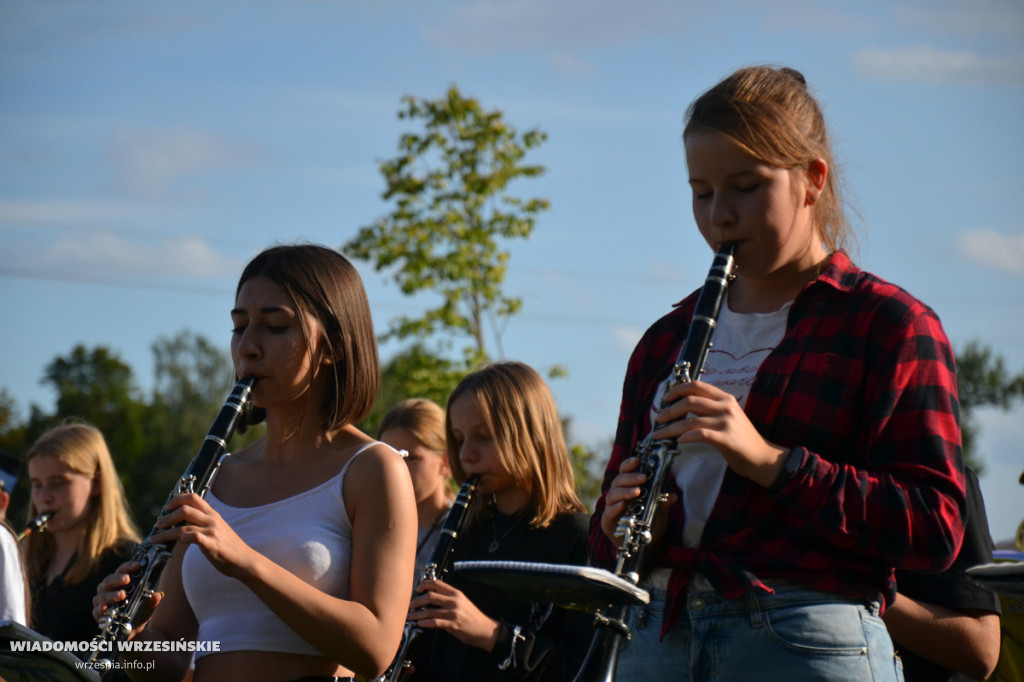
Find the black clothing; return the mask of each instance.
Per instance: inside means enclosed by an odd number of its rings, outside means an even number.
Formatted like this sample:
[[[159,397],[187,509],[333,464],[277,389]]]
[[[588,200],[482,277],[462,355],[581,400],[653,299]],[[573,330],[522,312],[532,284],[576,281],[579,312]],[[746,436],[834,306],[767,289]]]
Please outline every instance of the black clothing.
[[[965,570],[973,566],[993,562],[993,546],[983,500],[976,474],[967,467],[966,474],[967,510],[964,541],[958,556],[950,568],[940,573],[899,570],[895,572],[898,592],[917,601],[940,605],[955,610],[973,609],[1002,613],[997,593],[977,585],[967,577]],[[964,675],[944,668],[905,649],[895,642],[898,653],[903,661],[905,682],[965,682],[971,679]]]
[[[548,604],[519,602],[504,593],[450,571],[445,581],[461,591],[485,614],[501,622],[498,641],[491,653],[465,644],[442,630],[424,629],[410,648],[409,657],[416,669],[411,681],[478,682],[492,680],[507,682],[522,680],[539,681],[571,680],[577,672],[592,638],[594,617],[581,611],[571,611]],[[589,529],[589,514],[567,513],[559,516],[545,529],[531,529],[526,514],[508,517],[492,508],[469,530],[460,534],[452,549],[452,563],[465,560],[516,561],[587,566],[587,537]],[[493,553],[488,549],[496,540],[499,546]],[[517,626],[520,633],[513,644]],[[507,661],[506,670],[498,670]]]
[[[32,598],[32,626],[34,630],[54,641],[91,641],[99,632],[99,628],[92,616],[93,600],[98,585],[104,578],[113,573],[119,565],[131,559],[135,545],[129,541],[125,541],[104,553],[96,570],[80,582],[70,585],[64,585],[63,576],[59,576],[47,585],[44,578],[32,580],[30,586]],[[77,652],[79,658],[86,660],[92,652]]]

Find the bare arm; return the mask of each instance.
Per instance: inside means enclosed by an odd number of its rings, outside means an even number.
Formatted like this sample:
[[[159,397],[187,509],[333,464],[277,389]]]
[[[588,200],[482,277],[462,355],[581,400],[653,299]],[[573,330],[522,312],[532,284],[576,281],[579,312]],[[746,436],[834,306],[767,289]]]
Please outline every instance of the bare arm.
[[[898,593],[895,602],[884,612],[883,619],[894,641],[899,645],[923,658],[949,669],[960,672],[974,679],[987,679],[995,669],[1000,654],[1000,619],[998,614],[980,610],[956,611],[942,606],[914,600]]]
[[[167,515],[159,522],[166,530],[153,537],[157,542],[178,538],[181,544],[196,544],[215,568],[246,585],[276,616],[330,660],[369,678],[383,672],[397,651],[411,596],[417,518],[411,481],[407,467],[389,447],[375,446],[362,453],[350,466],[343,485],[346,505],[352,524],[352,548],[349,597],[345,599],[326,594],[247,545],[206,501],[192,494],[173,499]]]
[[[351,465],[344,484],[344,496],[352,518],[353,536],[349,600],[331,598],[264,557],[257,555],[242,579],[264,603],[297,633],[330,658],[367,677],[373,677],[386,670],[398,649],[411,598],[417,522],[414,493],[407,466],[389,449],[378,446],[360,455]]]

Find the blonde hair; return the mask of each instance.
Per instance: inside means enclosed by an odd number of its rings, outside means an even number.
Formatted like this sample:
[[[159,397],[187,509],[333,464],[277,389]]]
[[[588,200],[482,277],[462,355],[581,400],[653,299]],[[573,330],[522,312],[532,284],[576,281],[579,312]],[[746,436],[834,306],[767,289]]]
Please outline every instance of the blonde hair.
[[[437,403],[425,398],[411,398],[395,404],[383,418],[377,431],[378,440],[388,429],[403,428],[409,431],[415,439],[431,450],[441,453],[446,452],[445,412]]]
[[[433,452],[440,458],[446,458],[446,444],[445,413],[442,407],[429,399],[421,398],[411,398],[395,404],[383,418],[377,430],[377,440],[381,439],[385,432],[391,429],[402,428],[408,431],[414,439]],[[445,497],[451,501],[456,495],[448,482],[444,486]]]
[[[125,541],[139,542],[139,536],[126,505],[123,487],[117,473],[106,442],[101,432],[93,426],[80,421],[67,421],[42,435],[32,446],[26,459],[26,464],[37,457],[52,456],[77,473],[98,480],[99,493],[90,499],[85,530],[78,544],[76,556],[64,577],[65,584],[72,584],[82,581],[98,567],[102,554]],[[29,576],[38,578],[44,575],[55,548],[53,538],[47,533],[33,533],[25,540]],[[28,518],[34,518],[39,512],[31,500]]]
[[[758,160],[774,167],[794,171],[806,171],[810,162],[820,158],[826,162],[828,169],[823,189],[814,207],[814,221],[823,242],[830,251],[846,248],[855,237],[844,214],[839,177],[831,149],[828,131],[820,105],[809,91],[806,81],[800,72],[787,67],[753,66],[740,69],[699,96],[687,109],[683,139],[694,132],[711,131],[725,135]]]
[[[464,394],[474,399],[494,440],[499,460],[518,486],[529,493],[529,505],[533,512],[531,526],[542,528],[548,526],[560,513],[586,510],[575,491],[575,480],[555,402],[544,379],[528,365],[518,362],[503,362],[488,365],[462,379],[449,397],[448,408]],[[446,416],[446,428],[448,461],[454,476],[461,483],[467,476],[462,468],[451,426],[450,417]],[[479,514],[479,495],[474,501]]]

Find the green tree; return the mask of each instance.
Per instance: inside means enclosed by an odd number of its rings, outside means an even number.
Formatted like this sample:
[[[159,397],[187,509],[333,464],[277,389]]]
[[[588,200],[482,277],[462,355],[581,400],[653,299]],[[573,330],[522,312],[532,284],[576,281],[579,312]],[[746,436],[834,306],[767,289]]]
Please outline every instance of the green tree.
[[[551,207],[545,198],[520,199],[507,190],[515,178],[541,176],[546,168],[524,163],[525,154],[543,143],[547,135],[536,128],[520,134],[503,120],[502,111],[486,111],[475,99],[463,97],[453,85],[442,98],[434,100],[405,96],[398,118],[423,121],[423,132],[400,135],[398,156],[379,165],[387,186],[381,197],[394,203],[392,213],[360,231],[341,249],[356,259],[372,261],[377,271],[386,270],[407,296],[429,289],[441,295],[441,303],[418,317],[403,316],[395,320],[382,338],[425,340],[434,336],[441,350],[436,357],[446,356],[453,335],[468,337],[468,344],[461,349],[463,367],[473,367],[488,358],[485,324],[491,322],[500,353],[500,330],[505,321],[521,308],[521,300],[502,292],[510,254],[498,241],[530,236],[539,213]]]
[[[16,456],[20,457],[26,430],[24,422],[18,419],[16,401],[6,388],[1,388],[0,393],[0,449]]]
[[[465,373],[490,359],[487,329],[490,325],[497,357],[501,357],[501,330],[521,308],[521,300],[502,292],[510,256],[505,241],[530,237],[540,213],[551,208],[546,198],[522,198],[509,192],[509,183],[518,178],[539,177],[546,168],[525,163],[525,155],[546,141],[546,134],[535,128],[520,134],[504,120],[501,111],[489,111],[451,86],[443,98],[432,100],[404,96],[398,119],[423,122],[423,131],[400,136],[398,156],[379,165],[387,187],[381,196],[393,204],[391,213],[359,231],[341,250],[354,258],[372,262],[377,271],[387,271],[403,293],[410,296],[426,290],[440,294],[441,302],[418,317],[405,316],[395,319],[381,338],[414,341],[383,366],[383,389],[370,416],[360,425],[372,434],[388,409],[401,399],[414,396],[430,398],[444,406],[452,389]],[[571,448],[579,488],[584,498],[593,499],[596,482],[590,470],[595,453],[587,447],[576,443]],[[565,376],[565,367],[557,366],[548,370],[549,378]],[[453,339],[462,337],[467,342],[453,354]]]
[[[417,343],[396,354],[382,366],[381,388],[371,412],[358,426],[368,434],[375,435],[378,427],[388,410],[404,399],[412,397],[429,399],[444,407],[450,394],[463,374],[456,364],[429,351],[421,344]]]
[[[134,474],[146,441],[146,406],[135,380],[131,367],[123,362],[117,354],[105,347],[99,346],[90,350],[80,343],[66,357],[58,357],[45,368],[43,383],[52,385],[57,394],[55,413],[49,416],[36,406],[32,406],[26,437],[32,441],[44,432],[66,419],[81,419],[95,426],[102,431],[124,484],[129,491],[137,482]]]
[[[206,435],[235,382],[232,363],[229,354],[202,336],[183,330],[173,337],[161,337],[150,346],[154,357],[154,388],[147,412],[147,447],[138,464],[138,486],[131,498],[143,526],[158,514],[175,484],[199,449]],[[259,432],[253,431],[234,438],[228,445],[234,449],[256,437]]]
[[[76,346],[68,356],[58,357],[45,368],[45,381],[57,390],[56,408],[51,414],[34,404],[27,422],[17,422],[13,402],[6,390],[0,391],[0,445],[23,458],[31,444],[40,434],[67,419],[80,419],[102,430],[120,475],[134,516],[142,531],[146,532],[176,483],[196,453],[235,381],[229,356],[201,336],[185,331],[171,338],[161,338],[152,344],[155,384],[148,403],[135,383],[132,369],[107,348]],[[234,437],[230,445],[233,450],[261,435],[262,427]],[[28,499],[27,477],[22,476],[15,493],[20,505]]]
[[[1002,357],[994,354],[992,350],[977,340],[969,342],[956,353],[957,365],[957,381],[961,412],[961,426],[964,456],[967,464],[980,474],[983,469],[983,462],[976,450],[977,438],[979,429],[975,413],[978,408],[994,407],[1009,411],[1016,400],[1024,399],[1024,372],[1013,376],[1007,371]]]

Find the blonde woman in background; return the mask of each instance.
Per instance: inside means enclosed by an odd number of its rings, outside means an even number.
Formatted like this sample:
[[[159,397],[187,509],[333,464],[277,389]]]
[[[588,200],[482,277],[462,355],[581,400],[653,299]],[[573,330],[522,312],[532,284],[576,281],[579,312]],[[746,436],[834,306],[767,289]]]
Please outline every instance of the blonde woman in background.
[[[31,499],[28,519],[43,513],[54,513],[43,532],[32,533],[23,542],[31,590],[32,628],[55,641],[89,641],[97,634],[97,625],[91,614],[93,596],[100,581],[130,557],[139,537],[126,506],[123,489],[103,434],[95,427],[86,423],[69,421],[45,433],[32,446],[25,460],[31,483]]]
[[[410,398],[395,405],[384,417],[378,429],[378,439],[398,450],[404,452],[415,492],[418,517],[417,549],[415,567],[415,580],[421,576],[437,542],[438,537],[455,496],[449,483],[451,474],[446,455],[445,416],[443,408],[431,400],[420,398]]]

